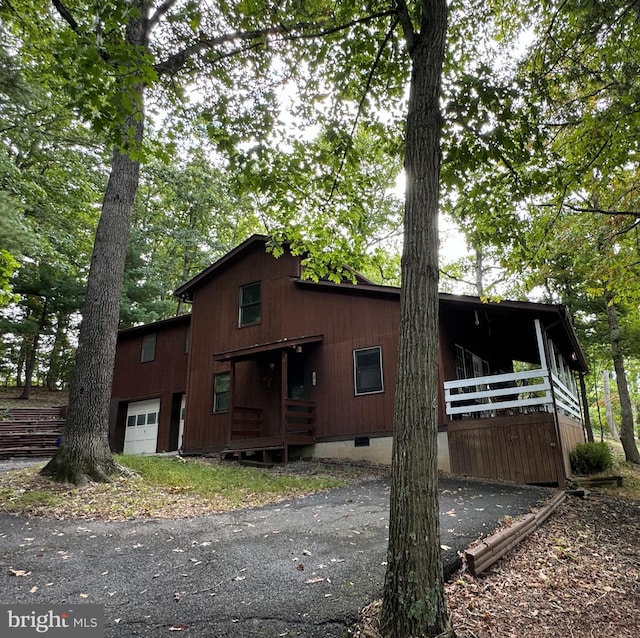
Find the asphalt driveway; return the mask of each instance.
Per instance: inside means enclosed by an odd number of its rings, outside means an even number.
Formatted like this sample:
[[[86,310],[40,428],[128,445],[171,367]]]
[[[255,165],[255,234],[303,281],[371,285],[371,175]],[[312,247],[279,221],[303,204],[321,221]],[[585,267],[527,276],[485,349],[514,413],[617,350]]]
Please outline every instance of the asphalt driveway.
[[[56,603],[74,605],[95,602],[105,606],[106,637],[170,636],[177,630],[194,637],[237,638],[268,636],[339,637],[357,620],[358,610],[381,595],[388,535],[389,482],[372,481],[275,505],[177,521],[158,520],[109,523],[47,520],[0,514],[0,603]],[[445,478],[440,481],[441,528],[445,573],[450,573],[458,567],[458,551],[463,551],[473,540],[492,533],[503,516],[520,516],[551,496],[552,490]]]

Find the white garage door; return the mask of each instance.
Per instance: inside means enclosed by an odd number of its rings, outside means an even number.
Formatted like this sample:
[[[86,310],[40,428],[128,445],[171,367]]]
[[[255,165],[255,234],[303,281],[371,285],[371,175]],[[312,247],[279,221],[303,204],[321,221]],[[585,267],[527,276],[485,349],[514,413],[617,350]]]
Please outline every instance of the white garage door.
[[[158,419],[160,408],[160,399],[146,400],[148,401],[133,402],[128,405],[124,449],[124,454],[152,454],[156,452],[157,445],[158,423]]]

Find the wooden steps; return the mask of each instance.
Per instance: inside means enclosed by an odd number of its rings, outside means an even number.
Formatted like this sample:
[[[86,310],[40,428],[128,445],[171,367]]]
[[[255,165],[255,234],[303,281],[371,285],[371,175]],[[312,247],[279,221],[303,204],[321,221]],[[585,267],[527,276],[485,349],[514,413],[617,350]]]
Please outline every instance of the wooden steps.
[[[0,412],[0,458],[46,456],[50,456],[54,454],[58,446],[64,425],[66,413],[66,406],[51,408],[15,408]]]
[[[237,456],[240,462],[247,462],[265,464],[271,464],[275,462],[288,463],[290,448],[311,445],[315,444],[315,435],[303,434],[305,435],[285,435],[230,439],[226,447],[221,453],[222,457],[233,455]]]

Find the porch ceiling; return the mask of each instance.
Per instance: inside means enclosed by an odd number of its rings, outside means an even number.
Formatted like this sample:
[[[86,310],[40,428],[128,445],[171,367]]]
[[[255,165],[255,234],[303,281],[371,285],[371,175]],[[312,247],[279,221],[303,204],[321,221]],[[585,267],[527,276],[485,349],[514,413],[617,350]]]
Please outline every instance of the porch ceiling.
[[[271,351],[294,347],[301,345],[313,343],[318,343],[323,340],[324,334],[318,335],[304,336],[292,338],[287,338],[275,341],[258,344],[243,348],[213,354],[216,361],[246,360],[253,358],[258,354]]]
[[[533,326],[536,318],[540,320],[543,327],[563,354],[571,367],[577,370],[588,371],[587,364],[564,306],[558,306],[517,302],[483,303],[480,299],[475,303],[467,298],[457,298],[453,296],[446,296],[441,302],[440,314],[449,327],[449,333],[453,339],[461,338],[486,344],[491,343],[494,351],[507,351],[513,359],[535,362],[538,358],[538,349]]]

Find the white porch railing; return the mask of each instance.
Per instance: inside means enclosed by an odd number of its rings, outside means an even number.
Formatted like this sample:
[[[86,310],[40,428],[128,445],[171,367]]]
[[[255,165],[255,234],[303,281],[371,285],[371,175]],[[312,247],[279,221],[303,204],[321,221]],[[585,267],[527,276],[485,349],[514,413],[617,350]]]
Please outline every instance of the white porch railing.
[[[500,410],[512,410],[516,412],[541,411],[553,412],[554,406],[551,388],[552,382],[556,401],[556,407],[579,420],[581,418],[578,397],[552,373],[545,369],[536,369],[527,371],[493,375],[444,382],[446,409],[447,415],[468,415],[472,418],[486,418],[496,416]]]
[[[573,391],[558,378],[556,374],[552,372],[551,374],[552,378],[555,398],[557,408],[565,412],[565,414],[572,416],[578,420],[581,420],[581,413],[579,400]]]

